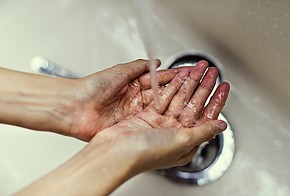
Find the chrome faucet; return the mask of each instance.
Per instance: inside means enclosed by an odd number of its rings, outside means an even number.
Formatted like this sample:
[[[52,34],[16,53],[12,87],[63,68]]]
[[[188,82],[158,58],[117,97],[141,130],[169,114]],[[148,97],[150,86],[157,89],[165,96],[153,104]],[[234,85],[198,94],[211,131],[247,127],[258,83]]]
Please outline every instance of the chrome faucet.
[[[57,65],[53,62],[45,58],[39,56],[35,56],[31,61],[31,67],[34,72],[52,76],[67,78],[79,78],[82,77],[78,74],[68,69],[61,66]]]

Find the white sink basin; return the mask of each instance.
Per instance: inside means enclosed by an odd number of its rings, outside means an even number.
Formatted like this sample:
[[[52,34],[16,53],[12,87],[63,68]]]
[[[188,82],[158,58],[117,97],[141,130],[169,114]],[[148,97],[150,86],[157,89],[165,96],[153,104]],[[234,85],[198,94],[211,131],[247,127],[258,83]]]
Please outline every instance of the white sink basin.
[[[136,176],[121,186],[113,195],[232,195],[236,196],[249,195],[278,195],[285,196],[290,194],[289,158],[290,140],[290,124],[287,120],[290,114],[289,97],[289,54],[290,33],[289,28],[289,4],[279,5],[272,3],[251,4],[242,0],[236,3],[219,2],[219,6],[210,1],[184,1],[181,5],[180,1],[160,1],[153,6],[158,10],[154,22],[156,26],[153,37],[156,44],[157,57],[164,61],[170,56],[181,50],[192,48],[202,50],[216,56],[223,65],[225,79],[231,83],[232,88],[228,103],[224,111],[234,130],[237,144],[236,154],[229,170],[217,182],[201,187],[174,183],[153,171]],[[43,56],[80,74],[88,74],[108,67],[117,63],[130,61],[136,58],[146,58],[140,37],[137,31],[137,24],[134,12],[135,8],[131,1],[122,1],[65,0],[61,1],[29,0],[25,1],[0,1],[0,66],[30,72],[30,60],[35,56]],[[49,133],[30,131],[7,125],[0,125],[0,195],[8,195],[20,189],[61,164],[86,144],[75,139]],[[262,21],[277,16],[279,20],[267,20],[273,27],[268,32],[270,39],[257,35],[264,26]],[[274,36],[275,27],[283,33],[279,36]],[[255,14],[255,20],[249,20],[250,14]],[[269,9],[276,5],[282,9]],[[259,19],[260,14],[264,14],[262,19]],[[288,26],[284,26],[285,20]]]

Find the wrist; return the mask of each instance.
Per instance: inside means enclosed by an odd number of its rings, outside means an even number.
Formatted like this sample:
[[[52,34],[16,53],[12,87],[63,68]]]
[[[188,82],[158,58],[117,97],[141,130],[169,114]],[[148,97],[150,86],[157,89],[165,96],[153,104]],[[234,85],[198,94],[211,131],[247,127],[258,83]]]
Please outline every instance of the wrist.
[[[121,138],[117,136],[113,136],[114,140],[109,140],[102,136],[102,134],[107,134],[104,132],[108,132],[110,128],[107,128],[95,136],[84,150],[89,154],[91,152],[96,153],[92,157],[98,164],[100,159],[95,159],[95,157],[103,157],[103,160],[106,160],[106,167],[111,171],[116,171],[112,174],[114,175],[114,173],[119,175],[121,182],[123,178],[125,180],[140,173],[139,166],[140,155],[139,151],[131,147],[129,140],[124,137]],[[119,131],[121,130],[116,130]]]
[[[134,132],[139,130],[132,130],[135,128],[131,128],[129,124],[125,127],[121,126],[115,126],[107,128],[98,133],[90,142],[88,147],[92,149],[100,148],[104,147],[104,152],[109,148],[113,155],[114,159],[112,163],[118,163],[117,168],[125,168],[127,176],[124,176],[128,179],[132,177],[150,169],[143,164],[144,158],[144,153],[146,154],[147,148],[148,150],[148,145],[141,139],[139,142],[138,134],[131,133],[129,132]],[[137,123],[135,127],[138,127]]]
[[[0,82],[4,84],[0,88],[0,92],[3,96],[0,97],[0,123],[10,124],[36,130],[49,131],[55,132],[68,135],[69,127],[71,123],[71,113],[73,112],[72,101],[74,98],[74,88],[76,82],[71,79],[55,78],[34,74],[20,72],[3,69],[0,69]]]
[[[49,111],[48,111],[51,115],[50,114],[49,122],[51,122],[51,127],[48,128],[48,131],[55,132],[60,134],[69,136],[76,137],[72,132],[72,128],[74,119],[74,115],[76,110],[76,94],[78,87],[78,79],[77,79],[54,78],[54,85],[52,93],[49,104]]]
[[[86,147],[64,164],[46,176],[35,182],[23,190],[19,192],[19,195],[40,195],[44,194],[51,195],[108,195],[120,185],[131,177],[137,174],[135,170],[137,161],[133,156],[128,156],[123,154],[122,145],[124,145],[117,141],[114,142],[102,141],[101,137],[100,140],[95,137]]]

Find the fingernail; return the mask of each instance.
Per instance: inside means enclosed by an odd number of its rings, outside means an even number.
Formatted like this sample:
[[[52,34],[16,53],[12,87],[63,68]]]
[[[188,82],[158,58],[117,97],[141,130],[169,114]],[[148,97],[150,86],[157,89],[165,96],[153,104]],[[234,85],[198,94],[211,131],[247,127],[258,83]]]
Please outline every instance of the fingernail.
[[[197,65],[199,65],[202,66],[200,65],[204,66],[208,66],[208,62],[204,60],[202,60],[198,62]]]
[[[158,68],[160,66],[161,62],[161,60],[159,59],[153,59],[155,62]]]
[[[220,89],[221,91],[225,91],[229,89],[227,88],[230,88],[229,84],[226,82],[222,82],[220,85]]]
[[[227,123],[222,120],[217,121],[219,122],[219,127],[223,130],[225,130],[227,127]]]

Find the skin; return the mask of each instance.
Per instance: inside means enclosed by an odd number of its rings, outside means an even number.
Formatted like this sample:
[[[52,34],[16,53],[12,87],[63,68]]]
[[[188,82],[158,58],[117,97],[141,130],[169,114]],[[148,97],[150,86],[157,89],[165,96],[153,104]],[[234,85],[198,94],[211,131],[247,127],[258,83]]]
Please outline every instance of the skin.
[[[70,136],[86,141],[90,141],[93,136],[100,131],[115,124],[120,121],[130,117],[143,109],[142,105],[146,106],[153,98],[149,79],[148,68],[148,61],[144,60],[138,60],[125,64],[120,64],[108,69],[80,79],[75,79],[55,78],[39,75],[20,72],[0,68],[0,94],[6,96],[0,96],[0,123],[15,125],[35,130],[48,131]],[[193,68],[185,67],[187,68],[158,71],[158,81],[161,86],[171,81],[174,76],[182,70],[189,70]],[[159,66],[161,61],[156,60]],[[134,104],[140,106],[136,108]]]
[[[127,64],[121,64],[82,79],[80,83],[82,85],[78,89],[76,99],[74,105],[76,105],[73,117],[73,124],[69,132],[73,135],[82,140],[89,141],[96,133],[121,121],[129,118],[142,111],[153,99],[153,92],[151,89],[149,73],[144,74],[144,72],[148,72],[149,65],[149,61],[142,60],[138,60]],[[175,69],[159,71],[157,73],[158,84],[160,85],[159,90],[160,91],[164,88],[164,84],[170,82],[175,75],[182,71],[189,71],[193,69],[190,67],[184,67]],[[82,121],[74,119],[79,119],[79,115],[83,117]],[[160,65],[160,61],[156,59],[158,67]]]
[[[152,100],[139,112],[99,132],[84,149],[66,163],[49,174],[20,192],[19,195],[53,195],[61,193],[68,195],[108,195],[121,184],[133,176],[145,171],[152,169],[157,169],[183,165],[189,162],[200,144],[211,139],[226,129],[226,123],[219,120],[215,120],[225,103],[229,91],[229,87],[228,83],[222,83],[217,89],[208,105],[204,106],[205,101],[211,92],[217,76],[217,69],[209,69],[201,83],[199,82],[207,67],[207,62],[200,62],[196,67],[190,70],[179,71],[166,87],[161,89],[159,94],[160,104],[157,108]],[[192,115],[195,117],[193,121],[188,121],[187,115]],[[126,90],[130,91],[130,85]],[[50,187],[49,190],[45,187]]]

